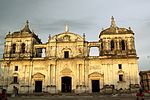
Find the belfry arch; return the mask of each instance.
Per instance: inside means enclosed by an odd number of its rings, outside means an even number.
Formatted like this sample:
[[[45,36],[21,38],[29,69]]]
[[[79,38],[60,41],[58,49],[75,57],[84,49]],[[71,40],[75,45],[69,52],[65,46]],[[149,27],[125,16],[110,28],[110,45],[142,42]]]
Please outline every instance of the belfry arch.
[[[90,47],[89,56],[99,56],[100,52],[98,47]]]
[[[100,56],[100,44],[101,46],[100,42],[89,42],[88,45],[88,56]]]
[[[32,76],[32,83],[33,83],[35,88],[34,91],[37,92],[42,92],[42,88],[44,83],[45,83],[45,75],[44,75],[41,73],[38,72],[36,73]]]
[[[125,41],[123,39],[121,42],[121,50],[125,50],[126,49],[125,46]]]
[[[111,47],[111,51],[113,51],[115,47],[114,44],[114,40],[111,40],[111,44],[110,42]]]
[[[100,89],[103,87],[104,83],[104,75],[98,72],[94,72],[88,75],[89,80],[90,92],[100,92]]]

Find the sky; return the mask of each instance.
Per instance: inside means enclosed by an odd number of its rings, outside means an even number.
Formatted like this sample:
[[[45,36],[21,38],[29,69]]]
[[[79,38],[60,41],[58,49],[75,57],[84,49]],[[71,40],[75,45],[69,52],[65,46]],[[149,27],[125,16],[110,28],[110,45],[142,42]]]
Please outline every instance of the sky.
[[[29,20],[30,29],[36,33],[41,39],[43,43],[47,42],[49,34],[52,36],[62,32],[64,32],[64,27],[67,23],[71,32],[76,33],[82,36],[85,32],[87,41],[98,41],[100,32],[101,32],[102,28],[106,29],[106,28],[110,27],[111,17],[114,16],[117,26],[126,28],[131,27],[135,34],[135,44],[137,55],[139,58],[139,70],[150,70],[150,45],[149,41],[150,33],[150,0],[0,0],[0,57],[2,57],[4,44],[4,40],[5,36],[9,31],[12,32],[21,30],[24,27],[26,20]]]

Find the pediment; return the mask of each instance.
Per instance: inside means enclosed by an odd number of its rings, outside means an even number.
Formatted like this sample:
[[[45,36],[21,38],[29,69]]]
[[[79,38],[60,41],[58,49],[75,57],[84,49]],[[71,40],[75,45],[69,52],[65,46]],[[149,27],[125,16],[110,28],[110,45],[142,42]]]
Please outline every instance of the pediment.
[[[120,70],[119,69],[118,74],[124,74],[124,71]]]
[[[79,35],[74,33],[68,32],[64,32],[66,33],[61,33],[56,35],[52,37],[50,41],[52,42],[53,40],[53,42],[57,40],[57,41],[62,42],[66,42],[75,41],[73,42],[78,41],[83,41],[83,38]]]
[[[31,77],[34,78],[45,78],[45,74],[44,76],[43,74],[38,72],[38,73],[35,74]]]
[[[96,72],[94,72],[88,75],[90,77],[102,77],[103,75],[103,74]]]
[[[13,72],[13,76],[18,76],[18,73],[15,72],[14,74]]]
[[[71,69],[69,68],[65,68],[60,72],[63,73],[72,73]]]

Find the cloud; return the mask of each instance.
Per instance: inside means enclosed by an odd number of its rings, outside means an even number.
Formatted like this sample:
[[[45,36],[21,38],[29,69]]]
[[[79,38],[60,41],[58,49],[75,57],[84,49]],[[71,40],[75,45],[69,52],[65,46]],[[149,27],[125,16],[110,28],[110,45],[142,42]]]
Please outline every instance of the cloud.
[[[87,29],[92,25],[94,24],[91,22],[91,21],[83,19],[50,19],[50,20],[51,21],[41,20],[36,21],[36,24],[33,24],[36,28],[40,30],[44,30],[45,31],[46,30],[50,32],[51,31],[55,31],[62,30],[64,27],[66,25],[71,26],[69,27],[76,30],[77,29],[83,30],[81,29]]]

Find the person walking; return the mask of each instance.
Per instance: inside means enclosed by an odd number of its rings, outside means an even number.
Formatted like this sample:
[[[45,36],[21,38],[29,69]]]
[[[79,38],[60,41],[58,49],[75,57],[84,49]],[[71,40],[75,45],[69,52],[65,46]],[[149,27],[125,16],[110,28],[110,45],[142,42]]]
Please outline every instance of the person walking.
[[[144,100],[144,94],[142,90],[140,89],[138,93],[136,94],[137,98],[137,100]]]
[[[18,95],[18,88],[15,86],[13,86],[13,95],[12,96],[14,97]]]
[[[2,92],[0,94],[0,100],[9,100],[7,98],[6,89],[2,89]]]

